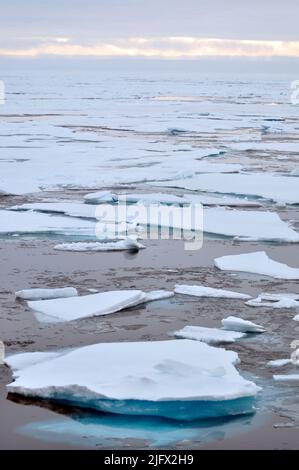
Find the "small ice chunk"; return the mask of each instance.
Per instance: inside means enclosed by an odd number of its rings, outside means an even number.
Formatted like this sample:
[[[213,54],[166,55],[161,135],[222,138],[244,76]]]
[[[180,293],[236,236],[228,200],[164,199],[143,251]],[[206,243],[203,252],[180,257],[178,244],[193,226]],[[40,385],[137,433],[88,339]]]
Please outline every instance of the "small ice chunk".
[[[56,299],[40,301],[32,301],[28,302],[28,306],[37,312],[46,316],[44,320],[40,315],[36,315],[39,321],[50,321],[54,322],[63,321],[70,321],[85,318],[92,316],[101,316],[117,312],[124,309],[154,300],[162,299],[172,296],[173,292],[163,291],[154,291],[147,293],[140,290],[116,290],[65,299]]]
[[[273,375],[273,379],[277,381],[288,382],[295,382],[299,381],[299,374],[290,374],[286,375]]]
[[[290,294],[286,293],[276,294],[261,293],[257,298],[247,301],[246,304],[253,307],[259,307],[282,308],[299,308],[299,294]]]
[[[117,201],[117,196],[113,193],[110,191],[98,191],[100,192],[95,192],[87,194],[84,197],[85,202],[89,204],[97,204],[113,202]]]
[[[199,297],[210,297],[221,298],[242,299],[249,299],[250,297],[249,295],[231,291],[222,289],[217,289],[199,285],[175,285],[175,293],[194,296]]]
[[[245,272],[263,275],[281,279],[299,279],[299,269],[290,267],[288,265],[274,261],[263,251],[258,251],[260,252],[247,253],[236,255],[223,256],[215,259],[215,266],[221,270]]]
[[[289,358],[285,358],[287,359],[270,360],[272,361],[267,362],[266,366],[272,368],[277,368],[282,367],[286,365],[292,364],[292,360]]]
[[[51,288],[43,289],[27,289],[16,292],[15,295],[18,298],[26,300],[39,300],[54,299],[61,298],[74,297],[78,295],[77,289],[72,287],[66,287],[62,288],[50,289]]]
[[[242,332],[247,333],[262,333],[266,330],[263,327],[250,321],[241,319],[241,318],[233,316],[230,316],[222,320],[222,324],[224,329],[226,330]]]
[[[190,202],[185,197],[172,195],[173,194],[153,193],[149,194],[137,193],[133,194],[121,194],[117,196],[118,201],[130,203],[135,203],[158,204],[187,204]]]
[[[128,237],[123,240],[114,241],[106,242],[82,242],[64,243],[54,246],[55,250],[63,251],[86,252],[115,251],[119,251],[132,250],[137,251],[146,247],[135,239],[137,238]]]
[[[5,346],[3,342],[4,341],[0,341],[0,365],[4,364],[5,360]]]
[[[245,333],[215,328],[211,328],[195,326],[186,326],[182,329],[175,332],[174,331],[174,335],[179,338],[183,338],[192,340],[201,341],[209,344],[226,343],[231,343],[245,336]]]

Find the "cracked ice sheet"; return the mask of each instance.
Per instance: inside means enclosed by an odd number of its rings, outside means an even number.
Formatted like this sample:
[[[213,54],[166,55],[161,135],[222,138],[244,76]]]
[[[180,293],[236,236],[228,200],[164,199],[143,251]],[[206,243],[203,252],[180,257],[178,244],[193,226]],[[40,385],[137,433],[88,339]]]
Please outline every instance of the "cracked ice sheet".
[[[248,299],[252,296],[245,294],[230,291],[222,289],[217,289],[204,286],[196,285],[176,285],[174,292],[180,294],[189,295],[199,297],[225,298],[238,299]]]
[[[299,269],[290,267],[285,264],[277,262],[268,257],[268,255],[263,251],[259,251],[261,252],[246,253],[238,255],[230,255],[217,258],[214,260],[215,266],[221,270],[244,272],[267,276],[279,279],[284,279],[293,280],[299,279]]]
[[[168,340],[170,341],[103,343],[77,348],[69,352],[57,353],[56,357],[41,357],[42,362],[34,364],[32,353],[20,354],[7,358],[6,363],[13,366],[15,381],[8,385],[8,391],[36,398],[53,399],[76,405],[106,411],[125,414],[152,414],[173,417],[177,419],[197,419],[201,417],[222,416],[247,412],[252,409],[253,402],[239,401],[240,398],[253,398],[261,388],[246,380],[239,374],[234,365],[238,362],[238,355],[234,352],[212,347],[200,342],[184,340]],[[187,403],[192,404],[189,414]],[[175,405],[171,410],[169,402]],[[26,361],[27,354],[32,356]],[[182,402],[187,402],[185,407]]]
[[[192,340],[204,342],[210,344],[227,343],[231,343],[245,336],[245,333],[241,332],[231,331],[215,328],[211,328],[196,326],[186,326],[182,329],[174,332],[174,336],[178,338],[182,338]]]
[[[147,302],[169,298],[173,296],[173,292],[159,290],[146,293],[139,290],[116,290],[83,296],[60,299],[55,299],[40,301],[29,301],[28,305],[35,313],[38,320],[44,322],[60,322],[71,321],[94,316],[101,316],[117,312],[121,310]]]
[[[218,193],[239,195],[263,198],[269,200],[290,204],[299,204],[299,192],[298,177],[278,176],[271,174],[262,173],[242,174],[219,174],[215,173],[213,174],[197,175],[189,178],[178,180],[174,180],[167,182],[153,182],[152,185],[161,187],[168,187],[181,188],[189,190],[195,190]]]

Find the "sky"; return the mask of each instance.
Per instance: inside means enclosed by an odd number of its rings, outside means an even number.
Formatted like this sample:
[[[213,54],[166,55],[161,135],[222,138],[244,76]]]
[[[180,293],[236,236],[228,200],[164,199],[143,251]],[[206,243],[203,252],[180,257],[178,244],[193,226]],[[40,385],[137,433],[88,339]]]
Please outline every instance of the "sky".
[[[233,57],[250,58],[271,57],[299,58],[299,0],[293,0],[185,0],[50,0],[2,0],[0,23],[0,57],[28,58],[41,57],[139,57],[165,59],[191,59],[211,57]]]

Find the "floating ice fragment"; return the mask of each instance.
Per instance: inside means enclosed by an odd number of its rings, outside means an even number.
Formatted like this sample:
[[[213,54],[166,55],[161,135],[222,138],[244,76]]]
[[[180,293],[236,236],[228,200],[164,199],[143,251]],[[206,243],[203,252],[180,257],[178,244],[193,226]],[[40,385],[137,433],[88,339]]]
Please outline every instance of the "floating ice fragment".
[[[199,297],[210,297],[221,298],[242,299],[249,299],[250,297],[249,295],[235,292],[222,289],[217,289],[209,287],[198,285],[175,285],[175,293],[183,294],[188,295]]]
[[[277,262],[269,258],[265,252],[261,251],[257,252],[235,255],[230,255],[217,258],[214,261],[216,267],[222,270],[244,272],[268,276],[280,279],[299,279],[299,269],[290,267],[285,264]]]
[[[14,382],[8,385],[8,391],[26,396],[60,401],[66,404],[91,408],[112,413],[140,415],[154,415],[187,420],[241,414],[253,411],[254,398],[260,388],[240,375],[234,366],[238,361],[238,355],[234,352],[212,347],[200,342],[184,340],[165,341],[102,343],[78,348],[69,352],[65,352],[47,360],[43,357],[42,362],[33,364],[32,357],[26,362],[26,353],[7,358],[5,363],[14,365]]]
[[[117,200],[117,196],[113,193],[110,191],[98,191],[100,192],[95,192],[87,194],[84,197],[85,202],[89,204],[98,204],[110,202],[114,202]]]
[[[299,308],[299,295],[297,294],[280,293],[275,294],[267,293],[261,293],[257,298],[247,301],[246,304],[253,307],[260,307],[281,308]]]
[[[290,358],[285,358],[287,359],[270,360],[272,361],[267,362],[266,366],[272,368],[276,368],[283,367],[283,366],[291,364],[292,362]]]
[[[200,341],[210,344],[227,343],[231,343],[245,336],[245,333],[233,331],[228,331],[223,329],[202,327],[198,326],[186,326],[182,329],[173,333],[177,338],[181,338]]]
[[[224,329],[226,330],[242,332],[247,333],[262,333],[266,330],[263,327],[250,321],[241,319],[241,318],[233,316],[229,316],[221,321]]]
[[[138,290],[115,290],[77,297],[73,297],[66,299],[56,299],[40,301],[29,301],[27,305],[35,311],[45,315],[44,321],[50,322],[69,321],[80,319],[92,316],[101,316],[117,312],[126,308],[138,305],[149,301],[167,298],[173,296],[173,292],[165,291],[153,291],[148,293]],[[43,317],[37,315],[38,320],[43,321]]]
[[[287,382],[295,382],[299,381],[299,374],[290,374],[286,375],[273,375],[273,379],[276,381]]]
[[[45,289],[27,289],[19,291],[15,293],[16,297],[21,299],[28,300],[41,300],[62,298],[73,297],[78,295],[77,289],[72,287],[64,287],[66,288],[49,289],[51,288]]]
[[[117,251],[131,250],[137,251],[146,247],[138,242],[134,237],[128,237],[123,240],[102,242],[81,242],[65,243],[54,246],[54,250],[67,251],[82,252],[86,252]]]

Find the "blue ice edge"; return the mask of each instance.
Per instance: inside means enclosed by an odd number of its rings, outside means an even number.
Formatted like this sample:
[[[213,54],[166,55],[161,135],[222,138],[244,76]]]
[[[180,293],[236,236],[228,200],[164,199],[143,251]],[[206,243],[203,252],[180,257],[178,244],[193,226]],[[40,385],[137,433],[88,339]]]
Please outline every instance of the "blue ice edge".
[[[217,401],[210,400],[186,401],[162,401],[124,400],[100,399],[93,400],[89,399],[83,402],[79,400],[71,400],[66,396],[60,394],[59,397],[51,397],[51,400],[65,405],[83,408],[91,410],[91,409],[105,413],[135,416],[146,416],[161,417],[181,421],[193,421],[234,416],[255,413],[255,409],[256,397],[243,397],[234,399]]]

